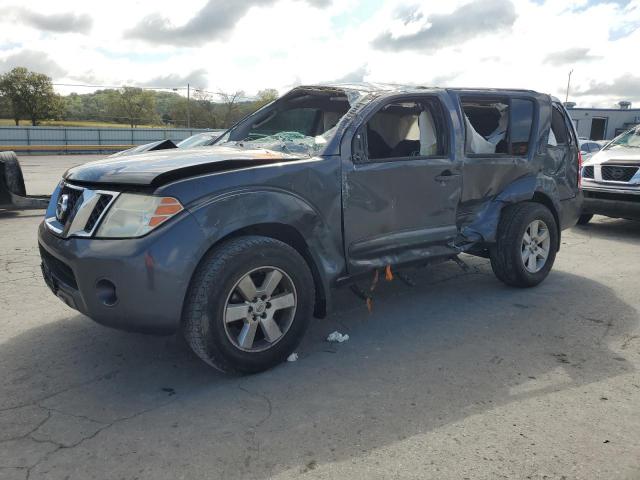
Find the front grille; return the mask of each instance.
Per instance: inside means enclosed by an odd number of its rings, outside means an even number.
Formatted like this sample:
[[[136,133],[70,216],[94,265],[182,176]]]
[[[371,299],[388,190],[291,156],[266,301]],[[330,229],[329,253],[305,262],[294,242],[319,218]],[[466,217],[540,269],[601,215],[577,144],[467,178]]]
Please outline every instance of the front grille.
[[[39,244],[40,253],[42,260],[54,277],[70,287],[77,290],[78,288],[74,273],[70,267],[63,262],[50,254]]]
[[[68,199],[67,204],[68,206],[63,219],[65,226],[71,218],[78,202],[82,197],[82,190],[72,188],[65,184],[61,190],[60,195],[67,195]]]
[[[99,199],[90,216],[83,230],[88,233],[92,232],[97,222],[109,204],[113,197],[107,194],[101,194]]]
[[[606,181],[629,182],[636,173],[638,171],[638,167],[625,166],[613,165],[604,165],[601,167],[602,179]]]
[[[55,216],[45,218],[46,224],[54,234],[65,238],[72,237],[90,237],[94,232],[106,211],[118,195],[118,192],[98,190],[76,187],[64,183],[56,200],[56,209]]]
[[[594,178],[594,167],[592,166],[587,166],[583,168],[583,170],[582,174],[583,178]]]

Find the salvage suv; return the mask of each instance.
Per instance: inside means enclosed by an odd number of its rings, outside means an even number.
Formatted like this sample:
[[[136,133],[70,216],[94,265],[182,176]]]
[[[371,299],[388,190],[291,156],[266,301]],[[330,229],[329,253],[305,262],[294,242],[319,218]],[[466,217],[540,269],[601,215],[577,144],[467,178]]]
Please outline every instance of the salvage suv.
[[[506,284],[523,288],[537,285],[548,275],[560,245],[560,231],[575,224],[581,208],[578,142],[572,123],[560,102],[548,95],[522,90],[445,89],[364,85],[300,86],[237,123],[211,147],[189,150],[167,150],[89,163],[68,170],[54,193],[38,233],[43,273],[48,286],[64,302],[102,324],[126,330],[165,333],[181,330],[196,354],[212,366],[228,372],[257,372],[285,360],[298,344],[313,315],[323,317],[330,308],[332,288],[360,281],[383,269],[422,265],[466,253],[490,258],[495,275]]]

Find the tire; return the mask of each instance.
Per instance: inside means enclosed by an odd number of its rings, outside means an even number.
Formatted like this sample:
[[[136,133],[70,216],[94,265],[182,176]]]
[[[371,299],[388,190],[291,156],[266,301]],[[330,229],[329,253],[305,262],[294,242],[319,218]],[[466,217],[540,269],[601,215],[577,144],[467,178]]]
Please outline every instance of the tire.
[[[546,278],[552,268],[558,248],[559,237],[558,228],[554,217],[548,208],[541,204],[532,202],[525,202],[506,207],[503,211],[498,227],[496,244],[490,249],[491,266],[497,278],[507,285],[523,288],[536,286]],[[545,229],[548,236],[538,246],[536,241],[531,246],[532,250],[528,250],[527,241],[525,234],[529,235],[530,227],[535,224],[540,231],[540,238],[545,237],[544,233]],[[529,252],[525,259],[525,251]],[[542,257],[546,251],[546,257]]]
[[[182,329],[187,342],[196,354],[208,364],[224,372],[233,373],[254,373],[266,370],[284,361],[299,344],[310,322],[314,306],[315,292],[313,277],[305,260],[296,250],[281,241],[266,237],[248,236],[232,239],[215,248],[205,256],[195,273],[188,292],[183,311]],[[263,299],[260,295],[269,275],[273,279],[280,275],[276,289]],[[256,298],[246,300],[254,294],[246,295],[247,275],[251,280],[251,285],[257,288]],[[294,307],[277,306],[286,296],[286,301],[295,303]],[[271,320],[275,321],[278,329],[274,332]],[[246,333],[253,328],[254,337]],[[231,312],[241,312],[241,317]],[[268,331],[275,341],[270,341]]]
[[[584,225],[588,224],[593,217],[593,214],[581,214],[577,222],[578,225]]]
[[[0,167],[4,169],[4,176],[7,189],[13,194],[21,196],[26,196],[26,191],[24,179],[18,159],[14,152],[0,152]],[[1,185],[0,188],[4,188]]]

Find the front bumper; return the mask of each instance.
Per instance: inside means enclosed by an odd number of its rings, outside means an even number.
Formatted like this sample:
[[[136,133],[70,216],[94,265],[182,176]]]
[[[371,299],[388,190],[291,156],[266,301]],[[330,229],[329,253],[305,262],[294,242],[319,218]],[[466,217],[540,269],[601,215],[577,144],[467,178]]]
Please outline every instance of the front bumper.
[[[583,192],[584,196],[583,211],[584,214],[597,214],[607,216],[614,218],[625,218],[629,219],[640,220],[640,186],[635,186],[613,187],[600,185],[594,182],[590,182],[590,184],[583,186]]]
[[[53,234],[42,222],[39,228],[38,237],[42,261],[43,277],[53,293],[68,305],[104,325],[124,330],[151,333],[169,334],[177,330],[180,323],[182,308],[191,277],[204,251],[206,243],[199,225],[187,211],[146,236],[136,239],[121,239],[61,238]],[[105,295],[104,284],[113,286],[113,295]]]

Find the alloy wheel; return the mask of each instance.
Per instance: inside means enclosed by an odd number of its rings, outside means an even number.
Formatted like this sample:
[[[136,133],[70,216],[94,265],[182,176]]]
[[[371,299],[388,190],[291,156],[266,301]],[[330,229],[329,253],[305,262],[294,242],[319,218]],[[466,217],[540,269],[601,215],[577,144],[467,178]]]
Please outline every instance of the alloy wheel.
[[[541,220],[534,220],[528,226],[523,236],[521,247],[521,256],[523,264],[526,270],[531,273],[536,273],[540,271],[546,263],[550,250],[551,244],[549,230],[545,222]]]
[[[267,350],[281,340],[290,328],[295,316],[297,301],[297,295],[293,282],[287,273],[276,267],[266,266],[252,270],[241,277],[231,290],[226,300],[224,314],[224,327],[228,338],[235,347],[241,350],[249,352],[257,352]]]

